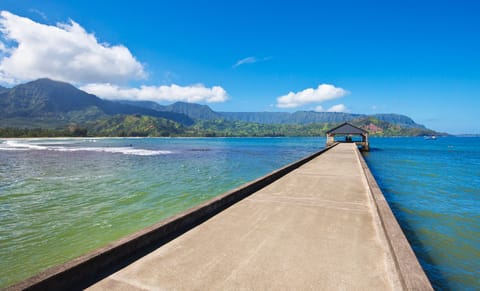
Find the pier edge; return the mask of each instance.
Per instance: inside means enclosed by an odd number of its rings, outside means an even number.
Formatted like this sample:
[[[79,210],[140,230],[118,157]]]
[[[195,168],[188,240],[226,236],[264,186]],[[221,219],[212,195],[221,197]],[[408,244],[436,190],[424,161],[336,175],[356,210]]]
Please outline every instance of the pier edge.
[[[395,265],[399,273],[401,284],[405,290],[434,290],[429,280],[419,262],[412,248],[402,230],[382,192],[368,166],[363,156],[357,148],[356,152],[366,179],[378,215],[391,252],[394,260]]]

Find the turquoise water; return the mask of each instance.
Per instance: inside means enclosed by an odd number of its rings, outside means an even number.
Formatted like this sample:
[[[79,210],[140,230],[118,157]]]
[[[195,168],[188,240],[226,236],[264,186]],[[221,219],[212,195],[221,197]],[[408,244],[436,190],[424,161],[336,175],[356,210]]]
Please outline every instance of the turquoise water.
[[[325,146],[325,138],[154,138],[120,139],[40,139],[0,140],[0,287],[8,285],[34,274],[48,267],[64,262],[166,218],[314,152]],[[365,158],[434,286],[443,290],[478,290],[480,262],[480,138],[440,138],[436,140],[425,140],[421,138],[377,138],[371,140],[372,151]]]
[[[373,150],[365,155],[367,162],[392,209],[435,289],[440,290],[480,290],[480,138],[445,137],[434,140],[426,140],[422,138],[389,138],[372,140]]]
[[[140,139],[56,139],[0,140],[0,287],[13,283],[54,265],[64,262],[173,215],[319,150],[326,143],[324,138],[235,138],[225,139],[219,138],[199,139],[183,138],[167,139],[144,138]]]

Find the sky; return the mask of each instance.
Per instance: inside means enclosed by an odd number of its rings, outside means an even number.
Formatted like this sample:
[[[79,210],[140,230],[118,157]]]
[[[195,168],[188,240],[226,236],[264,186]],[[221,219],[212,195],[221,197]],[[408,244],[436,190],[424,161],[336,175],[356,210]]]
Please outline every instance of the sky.
[[[453,134],[480,133],[480,16],[480,2],[472,0],[400,1],[301,1],[180,1],[76,1],[45,0],[41,1],[0,0],[0,85],[7,87],[44,77],[69,82],[86,91],[107,99],[151,100],[166,105],[178,101],[206,104],[216,111],[288,111],[307,110],[345,112],[369,114],[384,113],[403,114],[432,129]]]

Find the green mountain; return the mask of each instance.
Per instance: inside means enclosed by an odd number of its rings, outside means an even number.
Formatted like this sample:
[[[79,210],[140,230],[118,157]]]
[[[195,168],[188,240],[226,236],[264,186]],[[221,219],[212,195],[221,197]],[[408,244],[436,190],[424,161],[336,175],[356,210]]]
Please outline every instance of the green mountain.
[[[243,136],[324,136],[328,130],[340,124],[339,122],[328,123],[292,124],[265,124],[241,121],[217,120],[206,120],[202,121],[197,121],[194,126],[187,129],[186,133],[195,136],[213,136],[224,137]],[[373,136],[418,136],[445,135],[429,129],[414,127],[405,127],[380,120],[374,117],[360,117],[349,122],[366,130]]]
[[[371,115],[335,112],[298,111],[293,113],[283,112],[215,112],[209,106],[191,103],[179,102],[166,106],[159,105],[158,103],[147,101],[120,101],[123,103],[160,111],[172,112],[184,114],[197,121],[208,121],[220,119],[231,121],[240,121],[263,124],[303,124],[326,123],[340,123],[354,120],[360,118],[364,118],[373,117],[379,120],[399,125],[410,128],[426,128],[422,125],[415,123],[411,118],[404,115],[394,114],[379,114]]]
[[[322,136],[329,129],[343,122],[348,121],[369,131],[374,136],[403,136],[442,135],[417,124],[407,116],[395,114],[380,114],[372,115],[326,112],[298,111],[293,113],[281,112],[216,112],[206,105],[179,102],[166,106],[151,101],[108,101],[82,91],[67,83],[45,79],[41,79],[16,86],[11,89],[0,87],[0,137],[61,136]]]
[[[138,115],[115,115],[84,124],[84,128],[87,134],[93,136],[135,136],[139,137],[154,136],[161,136],[165,137],[173,135],[180,135],[184,133],[184,129],[182,125],[176,122],[169,120],[150,116]]]
[[[302,124],[325,123],[340,123],[354,120],[360,118],[374,117],[380,120],[408,127],[413,127],[424,128],[424,126],[416,123],[410,118],[406,116],[397,114],[379,114],[373,115],[357,114],[337,112],[326,112],[304,111],[298,111],[293,113],[279,112],[221,112],[226,120],[235,121],[242,121],[259,123],[264,124]]]
[[[187,125],[193,124],[193,120],[184,114],[173,112],[160,111],[101,99],[94,95],[85,92],[67,83],[55,81],[48,79],[41,79],[19,85],[0,93],[0,114],[2,123],[11,123],[11,119],[18,122],[24,119],[35,121],[41,120],[44,124],[53,124],[57,123],[60,125],[71,122],[85,122],[95,120],[106,115],[127,114],[139,114],[163,118]]]
[[[404,115],[396,114],[374,114],[376,115],[363,116],[366,117],[372,117],[381,121],[387,122],[393,124],[398,125],[409,128],[413,128],[426,129],[425,126],[418,124],[415,122],[409,117]]]

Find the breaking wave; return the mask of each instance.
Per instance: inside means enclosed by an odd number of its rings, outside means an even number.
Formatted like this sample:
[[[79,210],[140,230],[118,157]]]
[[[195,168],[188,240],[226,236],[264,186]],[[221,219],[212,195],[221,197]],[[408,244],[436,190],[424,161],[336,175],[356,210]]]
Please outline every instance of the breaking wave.
[[[22,142],[15,140],[8,140],[0,143],[0,150],[5,151],[22,151],[37,150],[46,151],[69,152],[93,152],[110,153],[130,155],[145,156],[164,155],[173,153],[171,151],[163,150],[158,150],[140,149],[129,146],[127,147],[73,147],[71,146],[67,147],[54,144],[52,146],[52,143],[44,144],[42,142],[34,143],[30,143]]]

